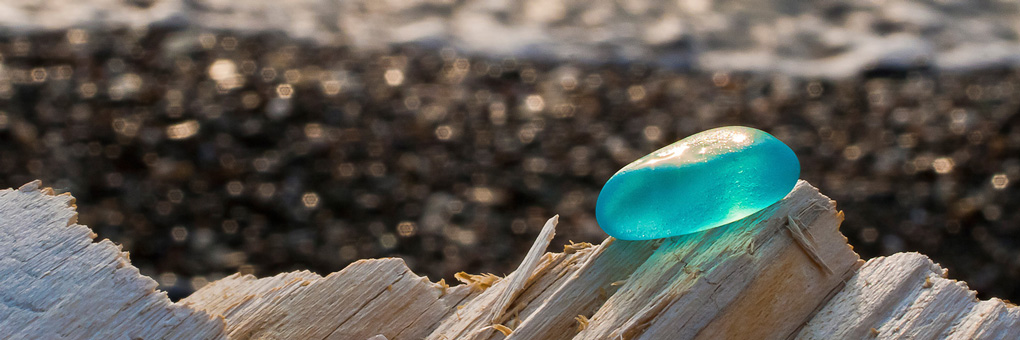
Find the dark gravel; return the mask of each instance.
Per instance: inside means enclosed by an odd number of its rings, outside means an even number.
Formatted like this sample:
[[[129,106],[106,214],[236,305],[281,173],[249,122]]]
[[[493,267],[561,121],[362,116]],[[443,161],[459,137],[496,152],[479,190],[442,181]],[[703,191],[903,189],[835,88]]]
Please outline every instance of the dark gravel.
[[[342,46],[314,46],[271,34],[252,35],[176,30],[72,31],[24,36],[9,32],[0,34],[0,177],[4,186],[18,186],[35,178],[78,197],[79,222],[130,250],[132,262],[178,299],[207,282],[239,270],[263,276],[302,268],[328,274],[359,258],[401,256],[416,273],[451,280],[455,271],[507,273],[518,263],[547,217],[562,215],[556,246],[568,240],[598,242],[604,237],[592,215],[600,186],[619,168],[642,155],[695,132],[723,125],[748,125],[771,132],[798,152],[805,178],[839,203],[847,215],[842,229],[863,258],[903,251],[923,252],[950,269],[950,277],[965,280],[984,297],[1020,298],[1020,211],[1020,159],[1020,70],[988,70],[946,74],[930,70],[871,70],[857,78],[837,81],[742,74],[710,74],[656,69],[642,65],[559,64],[466,56],[445,48],[397,47],[381,53],[354,52]]]

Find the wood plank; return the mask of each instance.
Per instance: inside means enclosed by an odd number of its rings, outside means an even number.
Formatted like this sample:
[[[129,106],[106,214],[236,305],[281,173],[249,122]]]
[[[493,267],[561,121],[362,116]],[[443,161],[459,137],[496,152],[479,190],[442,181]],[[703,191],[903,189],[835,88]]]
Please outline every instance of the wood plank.
[[[34,181],[15,190],[0,190],[0,303],[0,339],[64,338],[69,339],[225,339],[223,318],[172,303],[164,293],[156,290],[157,282],[138,273],[118,246],[107,240],[93,243],[94,234],[89,228],[77,224],[73,197],[67,194],[53,195],[52,189],[40,187],[40,181]]]

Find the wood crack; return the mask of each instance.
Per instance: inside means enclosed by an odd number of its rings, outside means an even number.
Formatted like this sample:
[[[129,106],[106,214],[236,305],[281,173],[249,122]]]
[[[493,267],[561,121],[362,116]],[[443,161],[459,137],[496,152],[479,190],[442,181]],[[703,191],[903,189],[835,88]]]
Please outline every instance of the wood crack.
[[[860,262],[838,230],[843,217],[830,200],[803,181],[782,201],[745,219],[705,232],[652,241],[623,241],[609,238],[593,248],[580,244],[564,248],[568,254],[545,254],[552,231],[535,242],[519,269],[484,292],[473,292],[464,284],[439,292],[437,285],[415,275],[398,259],[363,260],[325,278],[304,271],[260,279],[233,275],[209,284],[177,305],[156,290],[155,282],[138,274],[118,247],[107,241],[92,242],[93,235],[85,226],[68,225],[68,197],[49,196],[35,181],[17,190],[0,190],[0,249],[8,251],[0,264],[4,285],[0,287],[0,338],[62,337],[67,338],[110,338],[243,339],[254,336],[282,338],[425,339],[517,339],[534,340],[776,338],[810,339],[879,338],[1000,339],[1020,335],[1020,308],[999,300],[978,301],[964,284],[945,278],[945,271],[920,254],[904,253]],[[789,232],[792,242],[776,235]]]

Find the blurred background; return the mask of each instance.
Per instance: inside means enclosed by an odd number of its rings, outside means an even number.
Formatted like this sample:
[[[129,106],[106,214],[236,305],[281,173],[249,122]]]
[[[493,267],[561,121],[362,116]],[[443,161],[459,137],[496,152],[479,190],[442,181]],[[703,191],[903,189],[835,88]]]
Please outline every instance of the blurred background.
[[[601,186],[619,168],[653,150],[694,133],[723,125],[746,125],[768,131],[791,146],[800,158],[803,178],[837,201],[846,217],[841,229],[864,259],[908,250],[927,254],[985,297],[1020,299],[1020,191],[1020,4],[1014,1],[946,1],[549,0],[516,2],[492,0],[293,1],[147,0],[31,1],[7,0],[0,7],[0,185],[13,188],[35,179],[78,198],[79,221],[129,250],[132,262],[177,300],[209,282],[238,271],[262,276],[302,269],[328,274],[360,258],[402,257],[416,273],[451,282],[456,271],[509,273],[521,260],[546,218],[562,215],[554,247],[571,241],[600,242],[605,236],[594,220],[594,205]]]

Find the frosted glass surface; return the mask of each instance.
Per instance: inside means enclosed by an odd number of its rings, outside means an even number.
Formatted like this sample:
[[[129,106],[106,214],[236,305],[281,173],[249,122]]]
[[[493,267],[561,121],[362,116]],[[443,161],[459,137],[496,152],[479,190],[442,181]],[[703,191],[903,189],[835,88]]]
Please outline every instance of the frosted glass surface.
[[[662,148],[627,165],[610,178],[601,191],[596,206],[596,218],[602,229],[615,238],[626,240],[641,240],[661,238],[692,233],[721,226],[748,216],[777,202],[790,192],[799,178],[800,168],[797,157],[789,147],[768,133],[748,127],[731,126],[713,129],[695,134]]]

